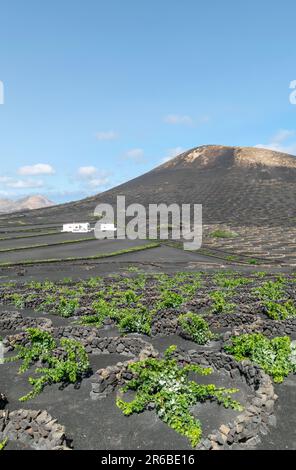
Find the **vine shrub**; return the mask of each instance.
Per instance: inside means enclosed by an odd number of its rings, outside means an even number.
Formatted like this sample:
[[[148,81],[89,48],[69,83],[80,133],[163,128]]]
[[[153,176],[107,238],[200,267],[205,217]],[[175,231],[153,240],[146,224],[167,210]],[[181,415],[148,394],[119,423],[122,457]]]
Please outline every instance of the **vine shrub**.
[[[215,291],[210,294],[210,298],[212,301],[211,309],[211,313],[229,313],[233,312],[235,306],[236,305],[232,303],[228,301],[228,300],[230,296],[230,292],[226,291]]]
[[[104,320],[107,318],[113,319],[122,332],[135,332],[150,335],[151,331],[151,314],[148,309],[140,304],[136,307],[122,308],[118,308],[102,299],[95,301],[92,306],[96,313],[93,315],[83,316],[79,321],[80,324],[95,326],[99,328],[102,327]]]
[[[64,297],[60,297],[58,306],[57,308],[57,312],[60,316],[65,317],[69,317],[73,315],[75,311],[79,308],[79,300],[76,298],[73,299]]]
[[[181,306],[181,305],[185,300],[183,296],[179,294],[169,290],[164,290],[161,295],[161,299],[159,304],[159,308],[177,308]]]
[[[263,305],[264,305],[264,312],[271,318],[275,320],[283,320],[294,317],[296,316],[296,308],[293,301],[292,300],[288,300],[288,301],[282,303],[278,303],[273,301],[265,301]]]
[[[178,323],[182,330],[188,334],[197,344],[202,345],[206,344],[207,342],[216,338],[215,334],[211,332],[207,321],[203,319],[200,315],[189,312],[178,317]]]
[[[144,307],[139,308],[134,308],[124,309],[120,311],[120,315],[118,324],[119,328],[122,332],[131,332],[140,333],[148,335],[152,334],[151,333],[151,313]]]
[[[296,344],[287,336],[270,339],[259,333],[252,334],[245,334],[231,338],[231,344],[225,346],[225,350],[233,355],[238,360],[248,359],[262,368],[265,372],[271,376],[276,383],[281,383],[288,374],[296,372]]]
[[[75,383],[82,378],[84,374],[90,370],[90,367],[87,353],[81,343],[75,340],[64,338],[60,340],[59,346],[53,337],[48,332],[35,328],[30,328],[25,331],[27,331],[29,338],[29,344],[25,346],[20,345],[16,345],[17,355],[5,360],[8,361],[22,360],[22,364],[19,369],[19,373],[26,372],[36,361],[41,362],[45,366],[36,368],[35,373],[40,374],[40,377],[29,377],[29,382],[33,387],[32,391],[20,398],[20,401],[26,401],[33,398],[43,391],[45,386],[55,383]],[[59,347],[59,356],[53,354],[57,347]]]
[[[203,368],[198,365],[187,365],[183,367],[179,366],[176,359],[172,357],[176,347],[172,346],[166,350],[164,359],[150,358],[130,364],[129,369],[133,376],[120,391],[120,395],[117,399],[117,405],[125,415],[142,412],[153,403],[157,414],[161,420],[178,433],[188,438],[194,448],[200,440],[202,433],[200,421],[191,414],[191,408],[199,402],[204,402],[208,400],[215,400],[227,408],[242,410],[242,405],[231,398],[232,394],[238,391],[237,389],[228,389],[221,387],[217,387],[213,384],[203,385],[188,379],[188,374],[192,372],[202,375],[207,375],[212,372],[211,368]],[[137,393],[133,400],[128,402],[124,401],[123,394],[131,389]]]
[[[267,281],[263,283],[261,287],[255,289],[255,292],[258,296],[261,301],[263,308],[265,314],[271,318],[275,320],[284,320],[288,318],[296,317],[296,308],[293,299],[287,299],[287,295],[285,292],[285,278],[280,277],[275,281]]]

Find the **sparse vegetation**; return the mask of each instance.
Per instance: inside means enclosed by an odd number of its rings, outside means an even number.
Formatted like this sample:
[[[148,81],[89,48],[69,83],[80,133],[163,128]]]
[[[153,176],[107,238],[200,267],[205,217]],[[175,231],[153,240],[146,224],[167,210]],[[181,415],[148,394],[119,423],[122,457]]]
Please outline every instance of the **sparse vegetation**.
[[[33,387],[32,391],[26,395],[21,397],[19,401],[26,401],[33,398],[37,395],[40,394],[45,386],[55,383],[75,383],[83,377],[83,375],[89,371],[90,367],[87,354],[83,346],[77,341],[71,339],[61,338],[59,346],[59,355],[55,355],[54,352],[58,346],[56,341],[50,333],[36,328],[27,329],[29,344],[25,346],[17,344],[15,346],[18,355],[5,360],[10,362],[22,360],[22,364],[19,369],[19,373],[24,373],[37,361],[45,365],[42,367],[36,367],[35,374],[41,374],[40,377],[29,377],[29,382]]]
[[[252,334],[246,334],[231,338],[231,345],[225,346],[225,350],[233,355],[238,360],[250,359],[254,363],[260,366],[267,374],[271,375],[274,381],[278,383],[282,382],[286,376],[293,372],[294,374],[296,371],[296,345],[292,343],[289,337],[278,337],[270,339],[259,333]]]
[[[160,246],[160,244],[155,242],[156,243],[152,243],[145,245],[137,246],[108,253],[102,253],[95,255],[83,257],[77,257],[57,258],[36,260],[30,259],[17,262],[4,262],[0,263],[0,266],[4,267],[15,266],[29,265],[36,264],[42,264],[64,262],[68,262],[84,260],[89,260],[100,259],[117,256],[128,253],[140,251],[154,248]]]
[[[188,379],[188,375],[191,371],[196,374],[207,375],[211,373],[211,368],[203,368],[198,365],[187,365],[181,368],[173,357],[175,347],[171,346],[165,353],[165,359],[148,359],[130,364],[129,371],[133,374],[133,378],[121,389],[121,395],[130,390],[136,393],[133,400],[127,402],[121,397],[117,398],[117,406],[127,415],[143,412],[149,404],[153,403],[156,412],[160,419],[177,432],[182,435],[187,437],[194,448],[200,440],[202,433],[201,422],[191,414],[191,409],[196,403],[214,400],[225,407],[241,410],[242,406],[236,401],[232,399],[231,395],[239,390],[235,389],[228,389],[221,387],[217,387],[213,384],[203,385]]]
[[[213,238],[234,238],[238,236],[239,235],[235,232],[228,230],[226,230],[218,229],[210,233],[210,236]]]
[[[211,313],[218,314],[227,313],[231,313],[234,311],[235,305],[234,303],[229,302],[228,298],[229,299],[231,294],[229,292],[225,291],[215,291],[210,294],[210,298],[212,301],[211,309]]]
[[[286,283],[284,278],[280,276],[275,281],[271,280],[264,282],[262,286],[258,288],[254,289],[254,293],[258,296],[261,301],[263,308],[264,313],[271,318],[275,320],[284,320],[288,318],[296,317],[296,307],[294,302],[292,299],[288,299],[285,291]]]
[[[211,332],[208,323],[200,315],[189,312],[178,317],[178,322],[183,331],[187,333],[192,339],[194,341],[199,345],[203,345],[212,340],[216,338],[216,335]]]

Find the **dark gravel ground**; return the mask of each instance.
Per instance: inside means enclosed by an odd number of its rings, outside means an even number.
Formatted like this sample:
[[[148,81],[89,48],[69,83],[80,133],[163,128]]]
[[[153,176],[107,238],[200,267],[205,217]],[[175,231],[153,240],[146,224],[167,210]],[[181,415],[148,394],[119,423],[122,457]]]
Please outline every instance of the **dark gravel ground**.
[[[42,248],[36,248],[0,253],[0,263],[13,262],[19,262],[29,260],[40,260],[74,258],[77,257],[79,258],[88,257],[100,254],[111,253],[120,250],[146,245],[148,241],[144,240],[99,240],[96,239],[87,241],[79,242],[72,244],[63,244],[52,247],[50,246]]]
[[[45,408],[62,424],[66,425],[66,435],[73,440],[76,449],[159,449],[161,444],[161,449],[189,449],[188,441],[173,431],[157,418],[154,412],[147,412],[129,417],[124,417],[115,404],[115,393],[102,401],[92,401],[89,396],[90,388],[90,378],[84,379],[79,390],[71,385],[62,391],[56,386],[47,387],[41,394],[33,400],[24,404],[19,402],[18,398],[29,391],[27,380],[28,374],[17,376],[17,364],[6,364],[0,366],[0,391],[7,394],[9,401],[8,408],[12,410],[20,407],[41,409]],[[290,449],[296,450],[296,429],[295,398],[296,376],[289,376],[282,384],[274,386],[279,397],[276,406],[277,425],[265,436],[261,436],[262,443],[257,448],[262,449]],[[67,276],[75,278],[71,273],[82,278],[105,273],[106,264],[99,265],[83,266],[83,271],[78,271],[75,264],[68,266],[66,272],[62,269],[57,270],[56,265],[50,272],[47,266],[33,266],[34,270],[21,277],[16,276],[17,280],[23,282],[32,278],[40,280],[47,278],[54,279],[60,279]],[[197,416],[201,419],[205,434],[223,423],[229,422],[233,417],[233,411],[226,410],[213,404],[205,404],[196,408]],[[153,338],[149,340],[160,351],[165,350],[170,344],[176,344],[183,349],[196,349],[197,345],[176,335]],[[237,386],[242,390],[237,399],[245,403],[250,392],[242,383],[229,383],[229,379],[221,374],[215,374],[209,377],[211,382],[225,386]],[[94,371],[102,367],[127,359],[118,355],[107,355],[105,356],[90,356]],[[20,312],[24,315],[32,317],[41,316],[52,319],[54,326],[67,325],[71,320],[52,315],[36,314],[33,310],[27,309]],[[111,274],[116,267],[123,272],[127,269],[127,262],[119,266],[112,262],[108,264]],[[245,273],[263,269],[254,267],[246,267],[237,269]],[[116,328],[103,333],[109,336],[118,335]],[[161,247],[169,250],[173,254],[181,251],[168,247]],[[4,306],[0,309],[10,310],[18,310],[13,307]],[[18,448],[17,444],[9,443],[7,448]],[[180,271],[177,266],[172,266],[172,270]]]
[[[91,378],[84,379],[77,390],[72,384],[62,390],[56,384],[45,388],[40,395],[28,402],[20,403],[17,399],[30,390],[27,380],[32,371],[20,375],[16,374],[19,366],[15,363],[1,365],[1,390],[7,395],[9,402],[7,408],[12,410],[20,408],[31,409],[45,409],[62,424],[66,426],[66,436],[73,440],[74,449],[101,449],[105,450],[152,449],[191,449],[187,439],[177,434],[158,418],[153,411],[125,417],[115,404],[116,397],[115,392],[103,400],[93,401],[89,395],[91,388],[90,384]],[[228,410],[214,403],[198,404],[193,411],[194,415],[202,421],[204,435],[222,424],[231,421],[239,412]],[[199,383],[214,383],[218,385],[236,387],[240,389],[235,398],[246,405],[250,391],[240,380],[229,383],[229,378],[218,372],[208,377],[199,377]],[[94,371],[127,359],[117,354],[112,355],[90,356],[91,364]]]
[[[268,435],[261,437],[261,443],[258,447],[258,449],[267,450],[296,450],[296,415],[295,411],[296,399],[296,375],[291,375],[286,378],[282,384],[275,385],[275,391],[278,396],[278,399],[275,406],[275,414],[277,419],[277,423],[276,427],[271,429]]]
[[[88,233],[60,233],[49,235],[37,235],[33,237],[20,238],[14,239],[1,240],[1,235],[0,238],[0,250],[27,247],[43,244],[54,244],[63,242],[68,241],[74,241],[84,239],[95,238],[93,232]]]

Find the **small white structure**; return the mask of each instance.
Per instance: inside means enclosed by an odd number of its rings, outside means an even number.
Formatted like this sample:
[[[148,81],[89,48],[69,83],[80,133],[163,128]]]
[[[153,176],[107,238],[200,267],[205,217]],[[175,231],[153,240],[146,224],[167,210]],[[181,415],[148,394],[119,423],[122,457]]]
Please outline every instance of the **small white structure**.
[[[70,223],[68,224],[63,224],[63,227],[62,232],[83,233],[89,232],[91,231],[90,224],[88,223]]]
[[[100,229],[102,232],[107,231],[111,231],[115,232],[117,230],[114,225],[115,224],[109,223],[105,223],[107,224],[102,224],[100,225]]]

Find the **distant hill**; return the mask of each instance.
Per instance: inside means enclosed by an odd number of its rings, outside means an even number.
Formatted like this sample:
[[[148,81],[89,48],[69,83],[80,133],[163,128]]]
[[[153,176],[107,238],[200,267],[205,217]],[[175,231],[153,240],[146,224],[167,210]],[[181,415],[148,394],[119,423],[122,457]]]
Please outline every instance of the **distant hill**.
[[[10,213],[23,210],[32,210],[41,208],[50,207],[55,204],[47,198],[41,195],[33,195],[35,196],[30,196],[16,200],[4,199],[0,199],[0,213]]]
[[[294,225],[296,218],[296,158],[290,155],[265,149],[249,147],[234,147],[210,145],[195,148],[183,153],[145,174],[103,193],[78,201],[25,213],[28,223],[51,222],[74,220],[88,220],[97,204],[101,202],[115,204],[117,195],[126,195],[126,203],[140,203],[146,206],[150,203],[192,203],[203,204],[203,223],[213,224],[218,223],[236,223],[240,225],[259,225],[263,224],[274,225]]]

